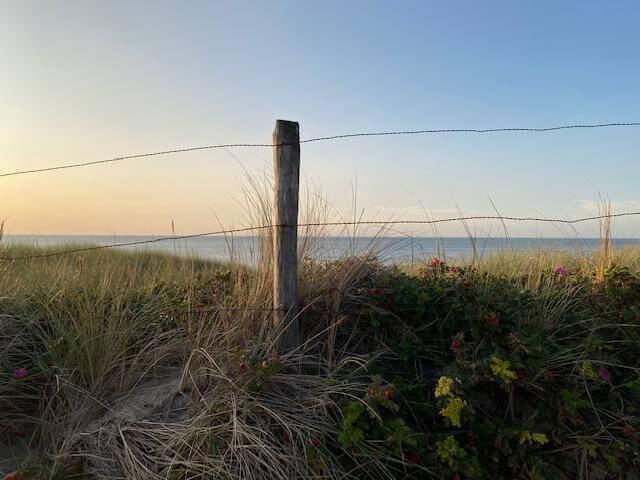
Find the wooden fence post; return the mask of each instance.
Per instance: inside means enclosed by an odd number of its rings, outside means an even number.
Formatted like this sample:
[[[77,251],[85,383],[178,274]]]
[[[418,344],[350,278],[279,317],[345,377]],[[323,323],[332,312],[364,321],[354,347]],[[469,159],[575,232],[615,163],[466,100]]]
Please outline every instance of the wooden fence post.
[[[297,122],[276,120],[273,139],[274,187],[275,192],[273,222],[273,302],[275,327],[280,336],[278,347],[280,351],[292,350],[300,346],[300,338],[298,314],[297,273],[297,237],[300,157],[299,126]]]

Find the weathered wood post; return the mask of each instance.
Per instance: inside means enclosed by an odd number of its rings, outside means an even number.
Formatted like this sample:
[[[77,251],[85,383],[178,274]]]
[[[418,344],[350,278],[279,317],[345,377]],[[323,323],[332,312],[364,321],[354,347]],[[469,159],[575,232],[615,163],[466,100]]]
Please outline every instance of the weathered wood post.
[[[275,327],[280,336],[278,348],[281,352],[297,348],[300,344],[300,337],[298,316],[297,271],[297,237],[300,157],[299,126],[297,122],[276,120],[273,139],[274,187],[275,194],[273,220],[273,302]]]

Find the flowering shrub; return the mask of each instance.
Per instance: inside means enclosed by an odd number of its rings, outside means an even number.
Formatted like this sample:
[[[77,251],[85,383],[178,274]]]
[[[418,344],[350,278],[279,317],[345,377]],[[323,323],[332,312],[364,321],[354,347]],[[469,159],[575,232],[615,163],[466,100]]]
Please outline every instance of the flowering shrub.
[[[376,395],[362,394],[362,401],[349,403],[345,408],[340,443],[346,449],[382,442],[411,465],[425,465],[436,471],[439,478],[540,480],[552,477],[562,480],[577,478],[576,459],[586,458],[591,468],[614,475],[640,470],[640,438],[636,432],[640,413],[640,277],[618,267],[607,271],[603,283],[590,276],[573,274],[564,265],[542,274],[546,276],[535,289],[519,281],[459,267],[453,269],[440,259],[426,267],[418,277],[380,268],[367,281],[377,289],[370,302],[347,313],[354,318],[369,318],[361,351],[376,351],[379,346],[392,350],[393,356],[372,362],[368,369],[378,379],[373,385]],[[384,397],[384,381],[393,383],[393,400]],[[380,402],[392,401],[396,408]]]
[[[400,406],[392,400],[393,385],[382,386],[379,377],[373,377],[374,383],[363,396],[362,400],[355,400],[348,403],[343,410],[342,428],[338,437],[339,444],[347,450],[356,447],[364,442],[366,437],[373,438],[377,441],[382,442],[393,452],[400,453],[407,449],[412,449],[418,446],[420,435],[413,431],[405,422],[400,413]]]
[[[288,471],[298,478],[338,477],[328,470],[339,462],[349,478],[375,478],[371,464],[384,465],[384,478],[439,478],[455,480],[572,480],[592,471],[598,479],[634,479],[640,469],[640,276],[618,265],[598,275],[577,274],[567,267],[544,270],[535,281],[446,265],[441,259],[414,276],[374,265],[338,306],[337,294],[323,296],[315,291],[300,316],[325,329],[324,319],[336,315],[331,339],[316,348],[332,348],[337,371],[328,366],[308,404],[318,403],[320,420],[313,430],[284,428],[297,420],[290,411],[300,411],[293,382],[306,382],[319,368],[308,352],[279,357],[255,350],[226,352],[220,359],[234,415],[267,441],[255,447],[252,435],[234,451],[255,459],[259,470],[277,458],[260,450],[273,441],[283,463],[303,453],[306,472]],[[173,285],[156,284],[147,291],[123,288],[125,297],[114,303],[109,295],[81,290],[82,310],[72,295],[43,295],[43,304],[30,291],[21,307],[7,296],[0,298],[0,306],[19,321],[2,323],[9,353],[0,357],[0,432],[9,442],[44,442],[44,448],[59,451],[47,442],[62,428],[56,424],[67,406],[81,406],[80,392],[112,393],[123,384],[105,382],[108,372],[156,362],[156,353],[148,344],[150,333],[183,331],[187,338],[197,340],[199,316],[217,305],[234,304],[229,274],[205,274],[184,292],[180,281]],[[174,438],[187,450],[211,457],[224,454],[226,439],[221,436],[201,440],[180,435],[178,426]],[[96,319],[100,328],[60,331],[59,322],[84,317],[83,313]],[[109,329],[128,352],[103,363],[111,345],[96,334]],[[270,399],[278,414],[262,425],[246,413],[265,406],[263,399]],[[179,464],[174,479],[211,474],[211,469],[188,472]],[[215,403],[204,415],[215,423],[220,413]],[[195,428],[205,433],[204,417],[198,414]],[[54,478],[48,468],[38,473],[38,478]],[[199,397],[188,409],[205,408]],[[72,476],[62,478],[82,478],[73,464]],[[34,431],[30,427],[40,415],[42,421]],[[348,387],[336,389],[346,376]],[[141,351],[149,351],[151,356],[135,357]],[[298,376],[289,377],[295,362]],[[19,477],[29,478],[23,468]]]

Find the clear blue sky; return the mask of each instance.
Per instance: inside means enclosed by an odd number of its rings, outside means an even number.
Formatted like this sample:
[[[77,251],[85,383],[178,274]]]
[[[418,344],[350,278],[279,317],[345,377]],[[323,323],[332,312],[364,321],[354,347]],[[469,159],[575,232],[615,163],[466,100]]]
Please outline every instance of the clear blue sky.
[[[537,126],[599,122],[640,121],[640,1],[510,1],[322,2],[16,1],[2,0],[0,22],[0,161],[1,171],[93,160],[123,154],[218,142],[269,142],[275,117],[298,120],[302,138],[371,130]],[[465,213],[492,214],[489,195],[505,215],[581,216],[592,212],[595,189],[611,195],[616,210],[640,210],[640,127],[536,134],[452,135],[368,138],[302,146],[303,175],[321,184],[329,201],[341,209],[348,209],[357,177],[359,206],[368,217],[424,218],[419,201],[436,216],[449,215],[457,203]],[[239,224],[242,214],[234,199],[240,197],[241,166],[227,151],[211,151],[0,180],[0,214],[11,233],[167,233],[172,219],[181,233],[209,230],[215,223],[212,210],[227,223]],[[233,152],[250,171],[270,169],[271,151],[239,149]],[[618,236],[640,235],[640,220],[616,221]],[[553,229],[514,224],[512,235],[553,233]]]

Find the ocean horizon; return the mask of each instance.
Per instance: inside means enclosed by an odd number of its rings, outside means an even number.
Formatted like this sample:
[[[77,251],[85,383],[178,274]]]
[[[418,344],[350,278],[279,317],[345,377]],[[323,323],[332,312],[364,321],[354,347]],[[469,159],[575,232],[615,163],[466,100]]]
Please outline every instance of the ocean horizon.
[[[330,260],[345,256],[362,254],[373,249],[385,263],[407,263],[435,257],[458,259],[470,258],[473,254],[473,242],[467,237],[412,237],[408,236],[360,237],[329,236],[325,237],[299,237],[299,246],[306,242],[316,258]],[[128,251],[151,251],[169,253],[181,256],[194,256],[216,260],[238,259],[250,263],[255,262],[259,255],[259,242],[256,236],[243,236],[227,237],[215,236],[184,239],[165,236],[163,241],[118,247]],[[587,254],[597,249],[600,242],[598,238],[528,237],[485,237],[476,239],[476,253],[481,256],[493,254],[506,249],[518,251],[554,250]],[[59,246],[63,249],[72,245],[86,245],[107,246],[116,244],[149,241],[160,237],[145,235],[4,235],[0,244],[11,245],[20,244],[41,247]],[[617,248],[640,245],[640,239],[624,238],[614,238],[611,243]]]

